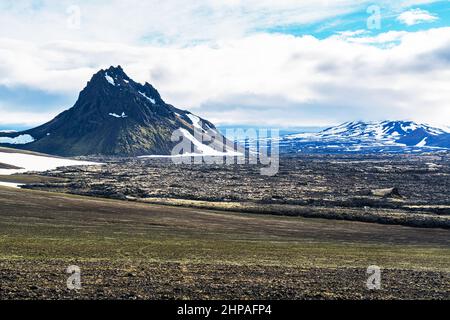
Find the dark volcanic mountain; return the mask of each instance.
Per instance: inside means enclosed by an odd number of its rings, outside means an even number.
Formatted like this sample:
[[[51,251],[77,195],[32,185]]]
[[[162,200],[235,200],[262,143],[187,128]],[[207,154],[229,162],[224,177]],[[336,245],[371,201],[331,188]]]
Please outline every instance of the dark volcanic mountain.
[[[63,112],[49,122],[33,129],[17,133],[0,133],[0,144],[51,154],[66,156],[91,155],[113,155],[128,156],[151,155],[169,155],[176,143],[171,141],[172,132],[180,128],[186,138],[191,140],[194,147],[192,151],[196,153],[222,151],[222,145],[207,146],[199,144],[193,137],[194,129],[211,132],[221,137],[213,124],[190,113],[176,108],[164,102],[157,90],[150,83],[141,84],[134,81],[128,77],[120,66],[102,70],[94,75],[87,85],[81,92],[77,101],[73,107]]]

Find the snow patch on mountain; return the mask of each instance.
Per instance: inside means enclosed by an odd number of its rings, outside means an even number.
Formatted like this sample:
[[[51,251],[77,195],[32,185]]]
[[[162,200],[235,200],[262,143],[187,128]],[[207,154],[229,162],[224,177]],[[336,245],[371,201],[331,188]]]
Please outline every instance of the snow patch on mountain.
[[[182,133],[185,138],[192,142],[195,147],[200,151],[202,155],[223,155],[223,152],[219,152],[208,146],[197,140],[190,132],[183,128],[179,128],[180,132]]]
[[[192,114],[189,113],[185,115],[190,119],[190,120],[194,127],[199,129],[202,130],[201,122],[200,118]]]
[[[424,138],[422,141],[415,145],[418,147],[422,147],[426,146],[426,142],[428,138]]]
[[[227,156],[231,157],[242,156],[243,154],[239,152],[235,151],[228,151],[224,152],[222,151],[218,151],[196,139],[189,131],[183,128],[179,128],[179,130],[184,137],[193,144],[198,152],[186,152],[182,154],[170,155],[151,155],[141,156],[138,158],[170,158],[187,157],[210,156],[220,157]]]
[[[109,117],[110,116],[117,118],[125,118],[129,117],[124,113],[126,112],[122,112],[122,113],[123,114],[119,115],[115,113],[109,113]]]
[[[140,96],[141,95],[148,100],[153,104],[156,104],[156,100],[147,96],[146,94],[140,91],[139,92]]]
[[[406,132],[411,131],[417,130],[418,126],[416,124],[412,123],[408,123],[407,125],[401,125],[402,130]]]
[[[106,71],[105,76],[105,78],[110,84],[114,86],[116,85],[114,80],[111,76],[110,77]]]

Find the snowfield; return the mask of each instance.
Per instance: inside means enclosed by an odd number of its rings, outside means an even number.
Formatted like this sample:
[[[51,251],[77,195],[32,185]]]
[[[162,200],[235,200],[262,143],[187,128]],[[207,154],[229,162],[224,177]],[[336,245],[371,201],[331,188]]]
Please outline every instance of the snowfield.
[[[101,165],[100,163],[96,163],[92,162],[82,161],[60,158],[56,158],[47,156],[40,156],[28,154],[20,153],[12,153],[0,152],[0,163],[7,164],[22,169],[0,169],[0,175],[9,175],[18,173],[22,173],[31,171],[35,171],[39,172],[42,171],[53,170],[59,167],[71,166],[94,165]]]
[[[202,130],[203,130],[202,125],[201,127],[201,122],[200,118],[192,114],[187,114],[187,116],[190,120],[194,127],[199,129]]]
[[[35,141],[35,139],[30,135],[26,134],[24,135],[20,135],[16,137],[12,138],[8,137],[0,137],[0,143],[5,144],[16,144],[14,145],[23,144],[27,144]]]
[[[24,184],[13,183],[5,182],[1,182],[0,180],[0,186],[3,186],[13,188],[17,188],[21,189],[19,188]]]
[[[189,131],[183,128],[179,128],[179,130],[185,139],[189,140],[197,149],[200,153],[187,153],[172,155],[153,155],[141,156],[137,158],[171,158],[188,157],[211,156],[231,156],[229,157],[243,156],[243,154],[239,152],[235,151],[230,151],[226,152],[218,151],[196,139]]]

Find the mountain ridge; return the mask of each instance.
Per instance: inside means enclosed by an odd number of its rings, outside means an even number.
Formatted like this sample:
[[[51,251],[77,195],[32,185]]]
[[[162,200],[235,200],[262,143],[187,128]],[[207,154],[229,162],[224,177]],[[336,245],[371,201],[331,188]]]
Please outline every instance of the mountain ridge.
[[[450,132],[444,129],[435,127],[425,124],[419,124],[412,121],[390,120],[383,121],[372,121],[368,122],[360,121],[346,122],[337,126],[331,127],[323,130],[317,133],[303,133],[284,136],[280,141],[280,148],[289,153],[306,152],[340,153],[351,152],[385,152],[390,153],[440,151],[450,150]]]
[[[132,80],[120,66],[101,70],[94,74],[80,94],[74,106],[64,111],[47,123],[25,131],[0,134],[0,145],[63,156],[98,155],[137,156],[157,154],[170,155],[176,143],[170,140],[174,131],[182,129],[192,134],[195,129],[201,130],[203,134],[211,133],[224,141],[224,139],[212,123],[193,114],[188,111],[177,108],[165,102],[155,88],[149,83],[141,84]],[[218,152],[228,150],[217,142],[213,142],[209,147]],[[193,152],[198,152],[197,141],[193,141]]]

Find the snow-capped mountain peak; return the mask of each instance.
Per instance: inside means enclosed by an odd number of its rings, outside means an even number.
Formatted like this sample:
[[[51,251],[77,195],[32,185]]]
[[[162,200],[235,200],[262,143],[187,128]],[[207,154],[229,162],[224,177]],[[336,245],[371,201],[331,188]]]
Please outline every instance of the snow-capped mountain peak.
[[[393,121],[371,122],[366,122],[358,121],[356,122],[347,122],[338,126],[329,128],[320,133],[324,137],[336,135],[351,137],[357,137],[361,136],[368,137],[372,137],[378,140],[390,140],[413,133],[420,130],[422,133],[437,136],[446,133],[443,129],[435,128],[425,124],[418,124],[412,121]]]
[[[226,143],[220,143],[226,141],[212,123],[185,110],[179,109],[165,102],[161,97],[158,91],[149,83],[142,84],[134,81],[126,75],[122,68],[118,66],[99,71],[94,74],[80,94],[74,106],[63,112],[52,120],[38,127],[21,132],[7,133],[0,133],[0,145],[24,149],[63,156],[96,155],[138,156],[145,155],[171,155],[172,151],[177,144],[172,138],[174,132],[188,133],[195,138],[195,133],[200,128],[207,144],[216,151],[231,150]],[[199,148],[204,141],[197,141],[191,144],[192,153],[200,154],[206,149]]]
[[[347,122],[337,126],[331,127],[317,133],[305,133],[286,136],[283,140],[283,146],[287,147],[291,150],[304,151],[318,150],[322,152],[332,151],[345,152],[365,151],[386,152],[417,152],[435,150],[450,149],[450,134],[448,130],[431,126],[426,124],[419,124],[412,121],[389,121],[371,122],[365,122],[361,121]]]

